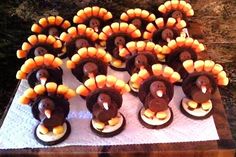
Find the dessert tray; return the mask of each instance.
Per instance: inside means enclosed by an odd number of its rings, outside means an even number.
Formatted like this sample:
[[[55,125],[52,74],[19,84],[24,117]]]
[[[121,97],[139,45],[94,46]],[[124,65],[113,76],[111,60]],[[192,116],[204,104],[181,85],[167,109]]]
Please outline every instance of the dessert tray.
[[[203,120],[195,120],[188,118],[183,114],[180,111],[179,105],[181,100],[184,96],[184,94],[181,87],[175,85],[174,96],[170,104],[174,114],[173,121],[168,127],[159,130],[144,128],[138,120],[138,112],[141,107],[141,103],[138,98],[129,93],[124,95],[124,103],[121,108],[121,111],[126,118],[126,127],[120,134],[109,138],[98,137],[90,130],[90,120],[92,116],[86,108],[85,100],[77,96],[70,100],[70,112],[67,119],[71,124],[71,134],[65,141],[55,146],[56,147],[70,146],[74,145],[81,146],[96,146],[119,145],[153,144],[162,143],[190,142],[218,140],[219,138],[214,121],[213,116]],[[40,144],[34,139],[34,129],[37,124],[37,120],[35,120],[31,114],[31,108],[20,105],[18,101],[19,97],[26,88],[28,88],[27,82],[23,80],[20,84],[7,115],[1,128],[0,137],[0,143],[1,149],[38,148],[47,147]],[[73,89],[77,87],[80,83],[64,65],[63,68],[63,83]],[[127,72],[119,72],[109,69],[108,73],[113,74],[122,79],[128,81]]]
[[[204,144],[204,148],[217,148],[217,142],[224,138],[229,139],[231,135],[228,131],[222,134],[228,128],[219,92],[218,86],[226,86],[229,82],[229,78],[221,65],[209,60],[200,60],[199,53],[205,52],[204,44],[192,38],[195,31],[188,29],[191,25],[189,18],[195,14],[190,4],[184,1],[173,0],[166,2],[158,7],[158,11],[154,13],[138,8],[126,10],[121,14],[119,23],[112,21],[112,13],[105,9],[97,6],[89,7],[79,10],[73,19],[74,26],[68,21],[59,16],[52,16],[42,18],[31,27],[32,34],[22,45],[21,49],[17,50],[17,58],[26,60],[17,73],[16,78],[21,80],[0,129],[0,149],[8,150],[29,148],[33,149],[61,147],[65,148],[69,147],[76,148],[84,152],[91,151],[107,152],[103,149],[113,148],[118,150],[141,150],[146,151],[151,150],[158,151],[159,145],[176,145],[175,149],[184,150],[185,147],[198,147],[198,143]],[[218,126],[227,126],[222,129]],[[164,146],[165,151],[169,148]]]

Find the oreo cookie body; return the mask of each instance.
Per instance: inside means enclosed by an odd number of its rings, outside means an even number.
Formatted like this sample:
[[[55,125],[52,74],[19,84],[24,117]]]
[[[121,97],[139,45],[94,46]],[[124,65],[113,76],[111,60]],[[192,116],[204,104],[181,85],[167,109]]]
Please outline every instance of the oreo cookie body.
[[[203,75],[208,77],[211,83],[212,89],[211,94],[213,95],[215,92],[217,88],[217,84],[213,76],[210,74],[206,72],[195,72],[190,74],[189,73],[188,77],[187,77],[183,80],[182,87],[183,91],[187,97],[191,99],[192,96],[191,95],[193,86],[194,86],[196,81],[198,77]]]
[[[122,115],[124,114],[118,113],[119,117],[120,115],[120,119],[121,121],[119,123],[114,126],[112,126],[106,125],[104,129],[102,130],[101,130],[94,128],[93,124],[93,120],[92,119],[90,123],[90,127],[92,131],[92,132],[101,137],[112,137],[120,133],[124,130],[126,123],[125,117]]]
[[[66,139],[67,139],[71,132],[71,126],[69,122],[67,121],[65,121],[63,125],[64,129],[65,129],[63,133],[58,135],[55,135],[51,132],[48,133],[44,135],[39,132],[38,125],[35,129],[34,132],[34,136],[37,141],[41,144],[46,146],[50,146],[58,144],[62,142]]]
[[[62,78],[63,72],[61,68],[55,68],[57,69],[53,68],[46,67],[42,68],[45,69],[47,70],[49,74],[49,79],[48,77],[47,82],[54,82],[58,84],[62,84]],[[30,72],[27,76],[27,80],[30,87],[33,88],[38,84],[39,84],[41,83],[37,80],[36,75],[37,71],[41,69],[41,68],[37,68],[39,69],[36,69]]]
[[[152,129],[160,129],[164,128],[168,126],[172,123],[173,119],[173,113],[171,108],[169,106],[168,111],[168,119],[164,121],[165,120],[159,120],[155,117],[156,118],[151,120],[144,115],[143,116],[144,108],[141,108],[138,114],[138,118],[141,124],[147,128]],[[147,122],[150,121],[150,123]],[[156,125],[155,123],[156,121]],[[158,123],[159,121],[159,125]]]
[[[135,70],[135,58],[140,54],[136,54],[134,55],[133,55],[128,58],[127,57],[126,64],[126,69],[131,76],[133,73],[137,73],[139,71]],[[156,63],[158,63],[156,56],[152,55],[154,54],[146,53],[139,53],[146,56],[144,57],[146,57],[148,62],[148,66],[144,68],[147,69],[150,73],[151,71],[151,66]]]
[[[108,65],[102,61],[96,58],[90,57],[92,58],[86,58],[82,60],[77,64],[75,68],[71,70],[73,75],[81,82],[83,82],[87,79],[83,79],[85,78],[83,70],[84,65],[89,62],[94,63],[98,66],[98,74],[101,75],[106,75],[107,73],[107,69]]]
[[[204,110],[200,108],[194,109],[189,109],[186,103],[187,99],[188,100],[190,99],[184,98],[181,101],[180,106],[180,110],[183,114],[189,118],[197,120],[200,120],[205,119],[211,116],[214,110],[213,104],[212,106],[208,111],[204,111]]]

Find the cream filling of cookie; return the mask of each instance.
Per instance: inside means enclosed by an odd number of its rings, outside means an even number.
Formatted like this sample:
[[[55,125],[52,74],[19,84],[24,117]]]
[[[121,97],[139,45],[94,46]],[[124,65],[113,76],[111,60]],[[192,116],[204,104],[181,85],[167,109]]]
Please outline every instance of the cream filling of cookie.
[[[148,124],[154,126],[159,126],[164,124],[168,122],[171,118],[171,112],[169,108],[165,111],[167,115],[167,116],[166,118],[162,120],[163,119],[159,119],[155,116],[151,118],[146,117],[144,114],[145,109],[144,106],[141,110],[140,114],[143,121]]]
[[[65,122],[63,125],[64,130],[63,133],[59,134],[55,134],[51,131],[44,135],[45,134],[40,133],[39,128],[37,125],[36,133],[37,137],[41,140],[45,142],[50,142],[55,141],[63,137],[65,134],[67,130],[67,125]]]
[[[124,121],[124,120],[123,116],[119,113],[117,114],[117,118],[119,118],[119,122],[115,125],[113,126],[109,125],[105,125],[103,129],[101,130],[102,129],[97,129],[95,126],[96,120],[92,119],[92,124],[93,128],[97,130],[98,131],[102,132],[103,133],[110,133],[115,131],[119,129],[122,125]]]
[[[132,81],[129,81],[129,85],[132,91],[133,91],[138,93],[139,89],[134,87],[133,86],[131,82]]]
[[[183,108],[188,114],[198,117],[202,117],[208,114],[212,109],[213,108],[211,100],[209,100],[209,101],[211,105],[209,109],[208,110],[204,110],[200,107],[192,110],[190,110],[188,104],[187,105],[188,101],[191,101],[191,99],[185,98],[183,98],[182,103],[183,104],[181,104]]]

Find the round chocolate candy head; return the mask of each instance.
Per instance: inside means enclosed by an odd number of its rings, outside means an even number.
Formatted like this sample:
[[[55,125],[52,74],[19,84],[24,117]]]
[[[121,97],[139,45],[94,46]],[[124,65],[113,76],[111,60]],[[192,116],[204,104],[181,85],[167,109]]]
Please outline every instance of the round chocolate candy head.
[[[99,94],[99,95],[97,99],[97,102],[98,104],[103,106],[104,103],[110,104],[111,102],[111,97],[108,95],[104,93],[103,93]]]
[[[211,87],[210,82],[210,81],[208,77],[204,75],[202,75],[198,77],[196,81],[196,84],[198,88],[200,88],[203,93],[206,93],[208,89],[209,90],[211,88],[210,85]]]
[[[90,112],[93,112],[93,106],[97,106],[95,105],[99,103],[98,102],[106,101],[110,110],[111,107],[112,109],[114,105],[117,109],[121,107],[123,101],[122,96],[119,92],[111,88],[104,88],[100,89],[97,89],[91,92],[86,98],[86,103],[87,107]],[[97,97],[101,96],[100,97],[100,98]],[[104,106],[103,104],[102,106]],[[109,97],[111,98],[108,98]]]
[[[100,23],[101,24],[99,20],[100,19],[94,18],[92,18],[89,22],[89,27],[93,28],[95,31],[96,32],[98,32],[100,27]]]
[[[36,56],[42,56],[48,53],[48,51],[44,48],[40,46],[36,48],[35,47],[34,54]]]
[[[59,36],[59,30],[55,27],[51,27],[50,29],[49,27],[48,34],[54,36]]]
[[[127,43],[126,42],[125,38],[121,36],[117,36],[114,41],[114,43],[117,47],[122,46],[123,46]]]
[[[170,81],[163,77],[151,76],[142,83],[139,89],[138,97],[142,103],[145,103],[146,98],[151,92],[151,96],[155,98],[159,98],[167,100],[168,102],[173,98],[174,92],[174,88],[173,84],[169,82]],[[166,99],[167,98],[169,99]]]
[[[141,28],[142,24],[142,21],[140,19],[136,18],[132,20],[131,23],[132,24],[136,27],[139,28]]]
[[[39,69],[36,74],[36,77],[39,81],[41,77],[42,78],[45,77],[43,78],[48,78],[49,76],[49,72],[45,69]]]
[[[155,97],[164,97],[162,96],[166,94],[166,89],[167,91],[165,83],[161,81],[153,81],[155,82],[151,83],[150,87],[150,91],[154,98]]]
[[[135,65],[137,68],[141,68],[143,65],[144,67],[148,65],[148,60],[146,56],[142,54],[140,54],[136,56],[135,59]]]
[[[89,74],[93,74],[94,76],[97,75],[98,71],[98,67],[95,63],[91,62],[87,62],[83,67],[83,71],[86,76],[89,76]]]
[[[89,42],[85,39],[78,39],[75,41],[75,45],[77,49],[83,48],[84,47],[88,47],[89,46]]]
[[[55,105],[53,101],[51,99],[47,98],[43,98],[43,100],[42,98],[38,105],[38,110],[41,111],[39,112],[43,114],[48,118],[52,117],[51,116],[52,111],[55,109]]]
[[[183,15],[181,11],[175,10],[177,11],[174,11],[171,15],[173,18],[178,19],[182,19],[183,17]]]
[[[48,70],[44,69],[39,69],[36,74],[36,77],[38,81],[42,81],[42,79],[46,79],[49,78],[49,74]]]
[[[174,33],[171,29],[167,28],[163,30],[161,34],[162,39],[166,41],[168,40],[166,39],[173,39],[174,37]]]
[[[192,59],[191,53],[190,52],[185,50],[186,51],[181,52],[179,55],[179,59],[181,62],[185,62],[184,61]]]
[[[148,102],[148,108],[152,111],[156,113],[157,112],[166,111],[164,110],[168,109],[168,101],[165,99],[159,98],[155,98],[153,99]]]

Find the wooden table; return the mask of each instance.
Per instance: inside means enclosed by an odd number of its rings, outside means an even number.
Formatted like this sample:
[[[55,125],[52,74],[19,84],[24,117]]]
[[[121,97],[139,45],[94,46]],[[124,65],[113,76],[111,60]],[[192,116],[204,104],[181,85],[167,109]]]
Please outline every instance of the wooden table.
[[[231,132],[228,124],[224,106],[222,103],[220,94],[218,89],[212,99],[214,106],[214,110],[213,115],[218,134],[220,138],[219,140],[200,142],[188,142],[180,143],[158,144],[147,144],[133,145],[111,146],[71,146],[56,148],[32,149],[26,149],[4,150],[0,150],[0,154],[9,155],[25,155],[46,156],[62,156],[86,156],[90,157],[94,156],[136,156],[162,156],[167,157],[178,156],[182,157],[185,156],[190,157],[194,156],[211,157],[233,157],[235,154],[235,144],[232,138]],[[7,109],[0,123],[0,127],[1,126],[11,104],[11,100]]]

